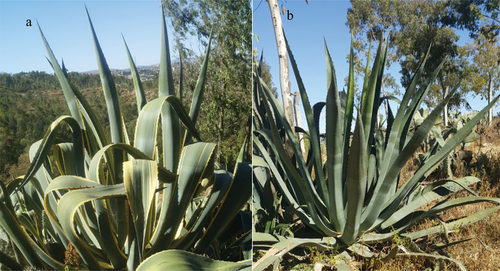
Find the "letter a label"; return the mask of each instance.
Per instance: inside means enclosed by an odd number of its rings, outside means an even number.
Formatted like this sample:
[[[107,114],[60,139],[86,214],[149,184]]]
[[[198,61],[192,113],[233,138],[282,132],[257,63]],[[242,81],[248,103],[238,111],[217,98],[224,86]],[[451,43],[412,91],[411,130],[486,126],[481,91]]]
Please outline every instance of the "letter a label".
[[[31,21],[32,20],[28,19],[26,21],[26,26],[30,27],[31,25],[32,27]]]

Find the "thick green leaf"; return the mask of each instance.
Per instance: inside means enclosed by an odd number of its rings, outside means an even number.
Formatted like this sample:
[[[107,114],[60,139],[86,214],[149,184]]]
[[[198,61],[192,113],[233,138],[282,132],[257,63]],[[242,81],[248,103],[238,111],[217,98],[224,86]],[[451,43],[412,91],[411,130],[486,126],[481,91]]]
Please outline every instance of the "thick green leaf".
[[[87,15],[91,29],[96,55],[104,96],[106,102],[111,133],[111,143],[125,143],[125,137],[123,127],[123,121],[120,108],[118,96],[112,75],[105,58],[103,52],[99,43],[89,14],[87,8],[86,9]],[[118,234],[117,238],[119,243],[123,244],[127,237],[127,228],[118,226],[126,216],[125,203],[123,200],[115,199],[110,200],[106,200],[108,206],[107,211],[114,229]],[[122,165],[126,158],[123,151],[116,149],[112,149],[112,160],[108,166],[111,168],[110,181],[111,184],[118,184],[123,182],[123,173],[121,169]]]
[[[326,126],[326,135],[327,161],[326,166],[328,174],[328,190],[329,188],[330,205],[328,208],[331,222],[336,230],[340,232],[344,231],[346,220],[345,216],[343,192],[344,175],[344,171],[347,164],[347,156],[344,156],[345,147],[342,145],[346,143],[345,137],[348,141],[351,134],[344,131],[345,125],[339,96],[337,86],[334,66],[325,41],[325,51],[327,67],[327,87]]]
[[[389,167],[394,161],[399,153],[400,142],[402,135],[400,131],[403,129],[404,125],[403,119],[407,110],[409,101],[410,102],[418,81],[423,71],[428,55],[426,57],[419,67],[411,82],[410,86],[405,93],[401,102],[395,118],[392,118],[391,110],[389,113],[388,123],[392,123],[387,128],[387,132],[389,136],[386,135],[386,144],[383,161],[383,165],[382,163],[379,170],[382,178]],[[426,90],[426,88],[419,88],[417,95],[419,96],[423,96],[423,94]],[[364,212],[367,214],[369,212]],[[367,208],[371,208],[370,206]]]
[[[124,162],[124,181],[127,197],[129,203],[136,232],[138,247],[140,248],[139,255],[143,255],[144,246],[149,239],[151,233],[147,227],[155,221],[148,216],[150,213],[153,202],[158,175],[157,164],[155,161],[147,160],[131,160],[133,161]]]
[[[350,151],[347,167],[346,185],[347,191],[347,197],[346,220],[345,230],[340,239],[340,240],[346,244],[351,244],[356,240],[359,235],[360,226],[363,203],[364,204],[367,179],[367,169],[368,165],[366,149],[364,127],[361,115],[358,114]]]
[[[52,181],[52,177],[47,168],[48,164],[47,162],[41,164],[40,168],[35,173],[36,178],[34,177],[30,178],[31,182],[32,182],[39,192],[39,196],[43,198],[46,190],[48,186]],[[56,233],[55,240],[67,247],[68,241],[61,228],[60,229],[60,225],[52,220],[50,220],[52,227]],[[48,200],[43,199],[44,201],[44,208],[50,207],[52,209],[56,209],[57,207],[56,199],[60,199],[61,193],[57,191],[51,194],[48,198]],[[31,145],[29,152],[30,158],[32,165],[34,162],[43,140],[40,140]],[[37,188],[41,187],[42,189]]]
[[[344,172],[341,179],[345,180],[345,171],[349,145],[350,141],[350,134],[352,123],[354,103],[354,55],[353,48],[352,44],[350,49],[349,62],[349,70],[348,89],[346,102],[345,106],[344,127],[344,141],[343,143],[344,149],[343,153],[344,157],[344,163],[343,168]],[[351,44],[353,43],[353,35],[351,35]],[[370,48],[368,58],[370,60]],[[346,134],[345,131],[349,131]],[[367,65],[368,68],[368,62]]]
[[[73,87],[73,91],[81,107],[81,113],[84,121],[85,129],[86,129],[84,134],[86,137],[88,147],[87,152],[88,150],[90,156],[94,154],[98,149],[103,147],[109,144],[109,141],[106,135],[103,127],[98,118],[96,114],[92,109],[84,97],[77,89]],[[111,163],[113,163],[112,155],[105,158]]]
[[[32,161],[24,180],[18,187],[18,189],[22,188],[38,170],[42,165],[55,142],[58,128],[64,122],[68,124],[72,130],[74,154],[75,172],[77,176],[85,176],[84,163],[84,153],[82,137],[82,132],[78,123],[75,119],[69,116],[61,116],[51,124],[51,125],[47,130],[40,146],[38,149],[33,161]]]
[[[313,151],[313,157],[316,181],[318,188],[318,194],[320,198],[325,204],[326,206],[330,205],[329,201],[330,199],[326,185],[326,183],[322,164],[319,139],[314,136],[310,137],[310,147]],[[287,46],[287,51],[290,58],[290,62],[292,66],[295,76],[301,97],[302,102],[310,134],[313,135],[316,135],[319,128],[315,126],[312,109],[304,86],[293,55],[285,36],[285,42]],[[295,155],[296,159],[299,161],[303,160],[302,155]],[[295,149],[295,154],[300,154],[301,152],[300,148]],[[289,137],[295,139],[294,133],[290,133]],[[293,145],[296,145],[296,142],[292,142],[295,140],[291,140]]]
[[[147,104],[142,110],[138,118],[135,131],[134,146],[143,152],[151,158],[154,158],[157,135],[158,134],[157,127],[161,112],[162,112],[162,108],[169,107],[173,108],[192,136],[193,135],[198,141],[202,141],[198,132],[195,128],[193,123],[177,97],[171,95],[169,96],[155,99]],[[163,127],[163,128],[163,134],[171,132]],[[174,173],[176,172],[166,168],[166,169]]]
[[[21,265],[16,262],[16,261],[6,254],[4,252],[0,251],[0,263],[4,266],[8,268],[10,268],[10,270],[22,270],[23,268]]]
[[[54,70],[55,74],[58,78],[62,88],[65,99],[68,105],[69,110],[71,115],[78,123],[81,128],[83,128],[83,122],[80,115],[80,109],[71,87],[63,71],[59,65],[42,31],[37,21],[38,28],[47,52],[49,56],[49,62]]]
[[[401,188],[394,195],[388,202],[397,205],[402,202],[404,198],[409,192],[413,186],[417,183],[419,179],[431,173],[429,171],[443,161],[452,150],[456,148],[470,132],[473,126],[475,126],[480,120],[487,112],[498,100],[500,96],[498,96],[493,99],[493,101],[489,104],[482,110],[461,129],[434,155],[430,158],[428,162],[421,166],[409,180],[403,184]]]
[[[355,243],[353,244],[347,248],[350,251],[360,256],[365,259],[373,258],[373,257],[377,255],[373,252],[366,246],[360,243]]]
[[[377,52],[371,72],[368,81],[366,81],[366,77],[368,76],[368,73],[365,74],[365,86],[364,84],[363,89],[360,107],[360,115],[363,120],[364,129],[367,148],[371,147],[371,139],[373,138],[374,126],[378,112],[378,102],[380,95],[380,84],[383,73],[384,63],[386,55],[387,46],[384,46],[382,42],[381,42]]]
[[[116,144],[111,144],[103,148],[96,153],[93,158],[90,164],[88,174],[88,178],[93,181],[99,183],[104,184],[108,184],[100,178],[100,169],[102,166],[101,159],[104,158],[106,153],[113,149],[118,149],[126,153],[136,159],[150,160],[151,158],[136,148],[132,146],[121,143]],[[175,175],[163,168],[159,166],[159,177],[163,182],[170,183],[175,181],[176,175]]]
[[[34,239],[34,241],[43,243],[41,238],[38,232],[35,227],[36,227],[36,222],[33,221],[35,220],[33,216],[29,214],[33,214],[33,211],[28,211],[30,212],[25,212],[21,213],[17,212],[16,215],[20,225],[24,228],[25,231],[33,236],[34,237],[29,236]]]
[[[205,81],[206,81],[206,76],[210,53],[212,37],[212,33],[211,33],[208,41],[204,59],[203,63],[197,82],[193,95],[193,97],[189,114],[193,123],[196,124],[196,123],[200,109],[201,104],[203,97]]]
[[[16,246],[21,252],[23,256],[28,262],[32,266],[42,267],[43,266],[42,262],[38,256],[36,252],[30,243],[30,238],[25,230],[21,225],[20,222],[16,216],[13,209],[12,204],[9,204],[10,200],[7,200],[7,204],[0,200],[0,225]],[[9,197],[5,195],[7,191],[6,187],[0,182],[1,189],[4,196],[4,200]],[[8,260],[5,261],[8,263]]]
[[[140,264],[142,259],[139,256],[139,252],[138,252],[140,249],[137,244],[137,240],[134,235],[136,233],[131,232],[129,236],[130,240],[129,247],[129,252],[127,262],[127,271],[134,271],[136,270],[138,265]]]
[[[74,151],[72,143],[60,143],[53,146],[54,161],[61,175],[77,175],[76,170],[74,156],[75,151]]]
[[[159,97],[169,96],[170,95],[175,95],[175,91],[173,82],[172,69],[170,55],[167,29],[165,19],[164,12],[162,8],[162,17],[161,40],[161,52],[160,61],[159,84]]]
[[[97,38],[90,16],[86,7],[87,15],[91,29],[99,70],[103,91],[107,106],[111,132],[112,143],[122,143],[124,142],[122,126],[122,118],[119,103],[118,95],[114,81],[107,63]],[[116,168],[120,165],[124,158],[120,159],[118,152],[114,154],[114,158],[118,166]]]
[[[198,270],[202,271],[204,270],[208,271],[219,270],[251,270],[252,264],[251,260],[247,260],[242,262],[228,262],[218,261],[199,255],[179,250],[166,250],[153,255],[145,260],[137,267],[136,271],[157,270]]]
[[[276,243],[267,251],[265,255],[256,262],[253,267],[253,271],[258,271],[265,270],[269,265],[273,264],[275,271],[280,262],[282,257],[293,249],[300,246],[312,246],[316,247],[319,251],[323,251],[330,248],[329,244],[325,243],[322,239],[318,239],[308,238],[310,239],[302,238],[288,238]],[[260,236],[258,240],[262,240]],[[270,241],[273,239],[269,239]]]
[[[317,229],[317,228],[309,213],[308,213],[300,206],[305,205],[305,199],[304,202],[297,201],[301,199],[300,198],[296,200],[289,189],[279,172],[279,171],[274,162],[262,144],[259,140],[255,135],[253,138],[253,145],[258,149],[269,168],[274,178],[278,185],[277,189],[278,188],[285,198],[288,203],[293,207],[296,213],[301,219],[305,223],[312,227]],[[257,130],[253,132],[258,132]],[[272,147],[274,145],[269,145]],[[254,160],[255,162],[255,155]]]
[[[178,167],[180,151],[182,147],[181,142],[181,136],[179,122],[179,117],[173,109],[169,106],[163,106],[161,109],[163,136],[163,149],[162,153],[163,157],[163,166],[168,170],[174,173],[176,173]],[[161,56],[160,57],[159,86],[159,97],[176,96],[173,80],[169,48],[168,37],[164,13],[162,8]]]
[[[145,94],[143,89],[141,80],[135,64],[132,58],[128,47],[123,35],[122,36],[126,49],[130,68],[133,81],[134,85],[134,88],[136,96],[137,111],[138,115],[139,115],[142,108],[146,105],[147,101]]]
[[[196,220],[196,223],[192,227],[188,229],[188,233],[174,243],[173,247],[182,249],[186,250],[190,248],[193,244],[195,242],[199,240],[199,236],[207,222],[211,217],[216,207],[219,206],[231,185],[232,181],[232,176],[227,172],[223,170],[215,170],[215,179],[214,183],[210,197],[199,216]]]
[[[178,97],[181,102],[182,102],[183,98],[183,65],[182,52],[179,56],[179,84]]]
[[[482,210],[473,214],[446,224],[447,229],[452,229],[468,225],[474,223],[487,217],[500,209],[500,205],[486,209]],[[443,228],[442,224],[437,226],[425,229],[415,232],[405,233],[401,236],[407,237],[413,240],[426,236],[434,234],[443,232]]]
[[[236,168],[230,188],[225,194],[222,203],[206,231],[202,237],[196,245],[194,252],[197,253],[201,253],[205,252],[209,245],[228,227],[230,222],[238,213],[240,211],[251,196],[252,192],[251,188],[252,184],[251,175],[252,177],[252,169],[250,163],[239,163]]]
[[[88,172],[89,179],[97,183],[105,181],[100,179],[99,173],[103,170],[99,168],[102,167],[101,159],[104,157],[105,153],[112,149],[119,149],[130,155],[136,159],[142,159],[149,160],[149,157],[137,149],[129,145],[119,143],[121,144],[111,144],[101,149],[93,158],[89,168],[89,174]],[[101,201],[95,202],[96,213],[99,218],[99,231],[102,232],[103,244],[103,249],[110,252],[107,254],[118,255],[120,254],[115,251],[120,250],[120,246],[115,243],[115,239],[112,238],[113,230],[108,219],[107,210]],[[158,167],[158,177],[164,182],[171,183],[175,181],[176,175],[172,174],[162,167]],[[136,251],[139,255],[140,252]],[[116,259],[118,262],[119,258]]]
[[[400,141],[405,139],[405,135],[400,134],[405,125],[409,125],[408,123],[413,118],[407,117],[407,123],[404,122],[407,105],[410,100],[409,94],[405,92],[405,95],[395,118],[391,130],[385,152],[384,160],[380,170],[380,180],[374,190],[372,197],[363,215],[361,230],[365,230],[372,229],[385,204],[393,201],[388,201],[396,189],[397,181],[397,176],[399,176],[401,165],[405,163],[413,152],[411,149],[416,149],[415,145],[419,146],[423,138],[419,137],[420,143],[415,139],[413,145],[406,149],[404,153],[400,153],[401,146]],[[416,95],[418,97],[425,96],[429,89],[427,85],[420,88]],[[416,109],[417,105],[414,98],[408,108],[409,113],[412,117]],[[432,77],[434,80],[444,62],[433,72]],[[441,111],[436,109],[433,118]],[[422,130],[426,129],[428,134],[430,127],[425,126]],[[431,78],[427,78],[426,83],[433,82]],[[444,106],[447,101],[443,101],[439,106]]]
[[[32,240],[30,240],[31,243],[33,247],[36,251],[40,258],[51,267],[57,270],[63,270],[64,268],[64,264],[56,260],[45,251],[39,247],[37,243],[36,243]]]
[[[74,223],[75,215],[80,206],[87,202],[94,200],[111,198],[116,197],[125,197],[125,188],[123,182],[122,184],[75,190],[67,193],[59,200],[57,214],[60,220],[61,226],[68,238],[77,250],[85,264],[91,269],[99,270],[105,268],[97,260],[94,254],[88,248],[77,234]],[[77,182],[92,182],[82,179],[78,179],[75,176],[72,181]],[[126,259],[123,254],[121,257],[123,259],[122,264],[126,265]],[[117,255],[113,254],[108,257],[116,257]],[[117,268],[121,268],[118,265]]]
[[[171,194],[164,191],[162,207],[158,224],[151,242],[153,246],[146,256],[150,255],[164,249],[168,249],[174,239],[183,217],[193,197],[200,182],[205,178],[209,179],[213,177],[215,144],[211,143],[197,142],[184,147],[179,165],[178,177],[176,182],[173,187]]]
[[[98,40],[89,14],[87,8],[86,10],[90,26],[95,49],[98,67],[105,100],[106,102],[111,133],[111,143],[125,143],[125,133],[123,129],[124,126],[119,103],[118,93],[111,73]],[[107,211],[114,230],[118,234],[117,238],[119,244],[123,244],[127,237],[127,228],[118,226],[126,216],[125,202],[120,199],[112,199],[110,200],[106,200],[108,206]],[[114,184],[118,184],[123,182],[122,164],[126,158],[123,151],[116,149],[112,149],[112,161],[109,161],[108,165],[111,169],[109,183]]]
[[[271,127],[271,135],[272,139],[268,137],[268,141],[274,148],[275,153],[279,155],[280,160],[289,179],[301,188],[299,192],[307,202],[308,209],[310,216],[314,221],[315,225],[328,236],[336,236],[339,234],[323,221],[323,216],[328,216],[327,208],[315,189],[306,165],[303,159],[297,159],[297,168],[289,158],[282,144],[280,135],[275,122],[271,121],[269,123]],[[283,124],[291,145],[295,153],[300,153],[301,151],[299,146],[287,121],[285,121],[284,113],[280,105],[281,104],[272,94],[269,89],[265,86],[264,82],[260,78],[261,84],[258,85],[265,95],[272,106],[274,111],[273,112],[280,116],[275,119],[281,119],[281,123]],[[273,115],[267,103],[263,103],[268,116]],[[266,136],[265,132],[260,135]],[[264,132],[266,130],[259,130],[260,132]]]
[[[480,181],[478,178],[472,177],[465,177],[452,182],[458,183],[459,185],[445,187],[445,186],[439,187],[421,195],[417,197],[412,201],[406,205],[401,208],[390,216],[389,219],[385,220],[380,226],[382,230],[389,228],[396,223],[398,223],[410,213],[424,205],[433,201],[439,199],[452,193],[463,189],[462,185],[466,187]],[[425,188],[435,187],[432,184]]]

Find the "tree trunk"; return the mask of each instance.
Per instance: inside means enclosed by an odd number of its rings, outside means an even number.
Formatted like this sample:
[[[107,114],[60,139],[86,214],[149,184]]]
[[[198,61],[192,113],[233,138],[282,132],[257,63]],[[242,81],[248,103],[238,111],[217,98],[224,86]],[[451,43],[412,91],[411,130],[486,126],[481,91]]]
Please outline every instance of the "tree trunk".
[[[493,85],[493,81],[490,77],[488,88],[488,104],[491,103],[493,95],[493,89],[492,91]],[[493,107],[491,107],[488,112],[488,125],[491,125],[492,123],[493,111]]]
[[[388,113],[389,115],[388,110],[388,101],[390,100],[386,99],[384,101],[385,115],[387,120],[388,118]]]
[[[288,58],[281,17],[280,10],[278,5],[277,0],[267,0],[270,9],[276,40],[279,58],[280,76],[280,83],[283,102],[284,107],[284,111],[286,118],[293,130],[294,124],[293,115],[293,111],[290,88],[289,73]]]
[[[301,127],[301,122],[299,105],[300,95],[299,91],[298,91],[293,94],[294,96],[294,100],[293,104],[294,108],[295,120],[296,126]],[[297,133],[297,135],[299,143],[303,157],[305,157],[306,156],[304,142],[302,133]]]
[[[225,114],[224,110],[225,106],[224,107],[225,101],[225,96],[226,84],[225,79],[222,79],[221,90],[221,104],[220,108],[221,110],[219,114],[218,137],[218,143],[216,159],[222,162],[220,159],[222,146],[221,146],[223,134],[224,124],[224,114]]]
[[[387,121],[388,118],[388,101],[386,98],[384,101],[385,117]],[[381,82],[382,89],[382,93],[384,97],[386,96],[385,87],[385,75],[382,79],[382,84]],[[378,122],[381,123],[380,114],[379,112],[378,117]],[[380,124],[378,124],[377,127],[378,129]],[[387,123],[386,124],[387,126]]]
[[[253,146],[251,139],[252,141],[252,115],[249,115],[246,128],[246,136],[247,140],[246,145],[246,149],[244,159],[243,161],[251,161],[252,149],[252,144]]]
[[[447,103],[444,107],[443,112],[443,116],[444,126],[448,126],[448,105]],[[446,97],[448,95],[449,91],[449,86],[446,86],[444,89],[444,95],[442,96]]]

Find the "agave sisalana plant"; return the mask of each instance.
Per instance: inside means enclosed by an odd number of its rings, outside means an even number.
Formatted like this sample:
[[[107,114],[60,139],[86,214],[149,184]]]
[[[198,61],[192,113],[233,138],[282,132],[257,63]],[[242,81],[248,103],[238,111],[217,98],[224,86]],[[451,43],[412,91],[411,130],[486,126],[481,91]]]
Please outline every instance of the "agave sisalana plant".
[[[161,55],[158,98],[147,102],[135,65],[127,48],[137,99],[138,118],[131,146],[121,114],[117,91],[87,11],[110,121],[111,141],[106,137],[103,127],[84,97],[67,79],[64,66],[59,65],[40,28],[40,33],[48,54],[48,58],[61,85],[71,116],[61,116],[49,127],[43,139],[32,145],[30,151],[31,165],[26,175],[18,178],[7,186],[1,184],[0,207],[0,225],[12,241],[17,261],[0,251],[0,263],[14,270],[22,269],[23,264],[38,268],[64,269],[73,268],[97,270],[110,269],[144,270],[159,269],[171,270],[188,269],[200,270],[217,268],[234,269],[251,269],[251,234],[250,213],[244,210],[251,195],[251,168],[249,163],[243,161],[243,150],[233,173],[217,168],[214,156],[216,145],[202,141],[195,125],[201,104],[210,50],[209,40],[189,113],[184,108],[181,101],[182,84],[176,93],[174,88],[165,20],[162,12]],[[62,142],[56,137],[63,124],[70,126],[72,142]],[[48,158],[51,152],[56,168],[54,173]]]
[[[378,109],[382,101],[392,97],[381,97],[381,86],[386,55],[387,45],[380,42],[370,74],[367,63],[359,107],[354,108],[354,76],[353,50],[351,45],[347,91],[339,94],[333,64],[325,40],[325,55],[327,67],[327,100],[311,106],[293,55],[288,46],[288,51],[299,89],[306,117],[310,146],[307,158],[303,158],[293,130],[285,119],[281,104],[261,79],[258,70],[254,75],[254,162],[254,184],[263,187],[271,181],[283,198],[283,203],[292,206],[300,220],[323,238],[287,238],[266,233],[254,233],[254,249],[268,251],[254,266],[254,270],[261,270],[272,264],[277,268],[283,255],[295,247],[312,245],[324,250],[334,245],[337,249],[359,254],[364,257],[383,257],[369,249],[366,245],[402,238],[411,241],[433,234],[440,233],[478,221],[500,209],[498,205],[461,218],[413,232],[411,228],[425,219],[439,217],[440,213],[455,207],[482,202],[500,203],[500,199],[479,197],[468,187],[480,180],[474,177],[440,180],[426,185],[422,183],[470,133],[498,97],[447,140],[434,145],[425,155],[420,166],[406,182],[400,183],[401,170],[428,135],[446,104],[456,89],[434,108],[413,132],[409,131],[413,118],[444,62],[425,80],[419,84],[428,55],[422,61],[400,103],[395,115],[389,106],[385,126],[377,123]],[[326,162],[322,163],[319,130],[319,115],[324,107],[326,111]],[[438,255],[425,254],[418,250],[418,245],[403,253],[399,253],[399,247],[387,256],[416,255],[455,262],[461,269],[465,268],[453,259]],[[264,193],[254,197],[264,211],[276,208],[261,201]],[[450,199],[457,192],[466,189],[471,196]],[[286,148],[291,148],[295,155],[290,158]],[[448,242],[440,248],[457,242]],[[289,141],[289,145],[285,145],[285,136]],[[431,202],[431,207],[422,208]],[[304,131],[295,127],[295,131]]]

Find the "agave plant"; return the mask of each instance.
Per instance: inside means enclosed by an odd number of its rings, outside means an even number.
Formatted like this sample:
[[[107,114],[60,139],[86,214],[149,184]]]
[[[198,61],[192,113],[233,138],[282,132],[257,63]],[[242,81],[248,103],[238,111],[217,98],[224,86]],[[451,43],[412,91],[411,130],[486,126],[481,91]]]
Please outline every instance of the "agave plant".
[[[406,182],[400,182],[400,171],[426,138],[455,89],[431,112],[413,132],[409,132],[413,118],[444,62],[430,76],[418,86],[427,57],[422,61],[402,99],[395,115],[390,106],[385,126],[377,123],[378,108],[387,97],[381,97],[381,83],[387,50],[387,44],[380,43],[370,74],[367,63],[359,107],[354,108],[354,75],[353,50],[351,46],[347,93],[339,93],[333,64],[325,40],[325,55],[327,66],[327,101],[311,106],[296,63],[289,46],[288,51],[299,89],[306,117],[310,146],[307,160],[302,157],[299,145],[294,135],[294,127],[290,127],[284,116],[281,104],[272,94],[258,73],[254,73],[254,132],[253,136],[254,154],[265,163],[254,164],[254,184],[272,182],[283,197],[283,203],[292,206],[300,220],[322,238],[309,239],[289,238],[262,233],[254,233],[254,248],[268,251],[254,266],[254,270],[261,270],[272,264],[277,267],[282,256],[296,246],[313,245],[323,250],[331,246],[367,257],[377,256],[364,245],[393,240],[397,237],[413,240],[433,234],[444,233],[449,229],[473,223],[498,210],[500,206],[491,207],[474,214],[415,232],[410,231],[412,227],[424,219],[436,217],[439,213],[455,207],[482,202],[500,203],[500,199],[479,197],[467,187],[480,181],[473,177],[437,181],[426,185],[422,183],[462,141],[469,135],[473,128],[498,98],[494,100],[459,130],[448,141],[437,144],[427,153],[420,166]],[[322,162],[319,135],[319,116],[322,108],[326,108],[326,163]],[[449,199],[462,189],[468,190],[472,196]],[[409,254],[441,259],[444,257],[418,252],[410,250]],[[291,158],[285,148],[291,148],[294,154]],[[396,250],[388,256],[404,255]],[[432,202],[432,206],[424,210],[423,206]],[[289,141],[289,145],[285,145],[285,136]],[[295,132],[304,131],[295,127]],[[351,135],[353,121],[354,129]]]
[[[32,145],[30,151],[31,165],[26,175],[18,178],[7,186],[1,184],[0,207],[0,225],[12,241],[17,261],[0,251],[0,264],[17,271],[24,265],[40,268],[64,269],[75,268],[96,270],[107,269],[147,270],[156,269],[178,270],[179,268],[200,270],[217,268],[234,269],[251,268],[251,230],[250,213],[244,210],[251,195],[251,168],[249,163],[242,161],[243,151],[233,173],[217,168],[214,156],[216,145],[202,141],[195,125],[201,104],[210,50],[210,38],[189,113],[185,110],[177,94],[182,93],[182,84],[177,93],[174,88],[165,20],[162,13],[162,39],[158,98],[146,101],[135,65],[127,48],[135,88],[139,116],[131,146],[121,114],[116,88],[87,11],[95,47],[101,80],[108,111],[112,140],[107,139],[102,125],[81,93],[70,84],[65,73],[64,64],[60,67],[40,28],[40,33],[48,54],[48,58],[61,85],[71,116],[61,116],[49,127],[43,139]],[[57,137],[57,133],[65,123],[71,128],[72,142],[61,142]],[[51,151],[57,169],[53,171],[48,158]]]
[[[475,113],[461,115],[463,114],[454,114],[451,112],[450,124],[447,128],[442,125],[442,116],[438,117],[434,125],[431,129],[431,133],[428,134],[424,140],[421,147],[425,151],[423,152],[432,150],[435,151],[442,147],[450,136],[455,133],[471,120]],[[456,148],[447,157],[440,166],[441,170],[436,170],[445,174],[446,178],[453,178],[453,172],[451,166],[453,164],[457,164],[457,160],[455,158],[457,154]],[[475,131],[477,125],[472,127],[470,134],[462,140],[461,144],[463,149],[459,151],[458,150],[458,157],[461,161],[464,155],[469,152],[464,151],[465,146],[477,140],[480,136]],[[429,109],[420,109],[414,113],[414,127],[410,128],[411,131],[420,126],[430,113]],[[423,153],[417,153],[418,161],[428,156]],[[451,162],[453,158],[455,161]],[[484,121],[483,118],[480,122]],[[473,158],[470,155],[469,158]]]

